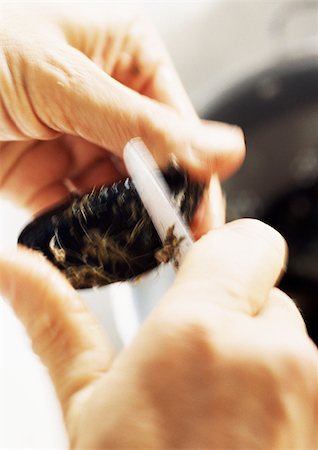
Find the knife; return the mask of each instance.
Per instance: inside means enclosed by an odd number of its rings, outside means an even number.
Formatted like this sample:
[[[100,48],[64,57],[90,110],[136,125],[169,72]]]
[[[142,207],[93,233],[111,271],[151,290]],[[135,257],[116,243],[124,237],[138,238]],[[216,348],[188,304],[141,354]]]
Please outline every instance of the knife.
[[[137,191],[144,205],[163,244],[165,243],[168,236],[173,230],[173,236],[178,243],[178,251],[173,263],[177,267],[180,265],[186,254],[193,244],[193,240],[189,230],[170,199],[171,195],[167,184],[158,166],[147,147],[141,138],[133,138],[128,142],[124,148],[123,156],[127,170],[133,181]]]

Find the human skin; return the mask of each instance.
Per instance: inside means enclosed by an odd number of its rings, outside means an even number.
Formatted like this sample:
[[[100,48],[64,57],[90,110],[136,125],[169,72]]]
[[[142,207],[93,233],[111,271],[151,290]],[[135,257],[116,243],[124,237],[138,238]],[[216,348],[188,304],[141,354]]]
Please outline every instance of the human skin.
[[[199,120],[186,94],[164,47],[152,26],[143,17],[124,11],[118,12],[106,5],[68,5],[1,5],[0,24],[0,186],[2,195],[34,212],[58,202],[69,192],[69,188],[86,191],[95,185],[108,184],[124,176],[126,172],[121,160],[123,147],[131,137],[141,136],[162,168],[173,154],[194,177],[208,181],[212,173],[217,171],[221,177],[227,176],[239,166],[244,156],[244,139],[240,128],[220,123]]]
[[[9,300],[15,312],[27,328],[35,351],[47,366],[61,404],[72,449],[214,449],[315,450],[318,444],[318,351],[308,336],[301,316],[291,299],[274,286],[285,267],[285,244],[280,235],[269,227],[257,221],[245,219],[212,231],[196,242],[179,270],[176,281],[140,329],[132,343],[115,357],[102,331],[86,309],[77,293],[57,270],[38,254],[29,250],[19,250],[16,254],[0,255],[1,286],[0,293]]]
[[[141,329],[131,345],[115,357],[102,331],[86,309],[79,296],[56,269],[37,253],[25,250],[0,255],[0,293],[9,300],[15,312],[26,326],[35,350],[48,368],[63,410],[72,449],[130,448],[300,449],[317,449],[317,350],[307,336],[303,322],[292,301],[274,286],[285,264],[285,246],[281,237],[269,227],[254,221],[240,221],[211,232],[197,242],[180,269],[176,282]],[[94,184],[109,183],[124,175],[120,159],[123,146],[130,137],[141,136],[163,168],[172,152],[194,177],[207,180],[216,169],[222,177],[228,175],[239,165],[244,153],[244,141],[240,130],[226,125],[199,121],[157,36],[144,21],[125,14],[81,8],[71,9],[24,10],[1,5],[0,98],[0,186],[2,194],[34,212],[58,201],[67,194],[70,184],[80,191],[90,189]]]

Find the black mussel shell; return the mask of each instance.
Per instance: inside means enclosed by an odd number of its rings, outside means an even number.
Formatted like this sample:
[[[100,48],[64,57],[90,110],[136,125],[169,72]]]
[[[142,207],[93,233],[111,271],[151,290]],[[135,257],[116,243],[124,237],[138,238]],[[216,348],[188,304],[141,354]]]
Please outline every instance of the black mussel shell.
[[[163,247],[160,239],[143,205],[131,179],[127,178],[108,187],[104,186],[81,197],[70,197],[62,204],[39,215],[23,229],[17,242],[27,247],[40,251],[56,266],[63,272],[74,287],[78,289],[106,285],[114,282],[128,280],[154,268],[159,264],[155,254]],[[186,223],[190,223],[203,192],[204,186],[189,179],[188,175],[178,167],[171,166],[164,175],[171,191],[171,199],[175,204]]]

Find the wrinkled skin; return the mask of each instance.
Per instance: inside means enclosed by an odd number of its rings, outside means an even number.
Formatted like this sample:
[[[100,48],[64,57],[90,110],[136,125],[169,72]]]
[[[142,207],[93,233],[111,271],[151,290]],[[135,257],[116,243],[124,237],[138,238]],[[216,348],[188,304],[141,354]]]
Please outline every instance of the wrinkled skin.
[[[285,246],[281,237],[269,227],[255,221],[240,221],[211,232],[197,242],[180,268],[176,282],[140,330],[132,344],[115,358],[101,330],[63,276],[38,254],[25,250],[0,255],[0,293],[9,300],[15,312],[27,328],[35,350],[48,368],[63,410],[72,449],[170,449],[174,448],[239,449],[317,449],[318,412],[317,350],[307,336],[303,322],[292,301],[274,286],[285,264]],[[163,167],[172,151],[195,177],[206,180],[217,169],[222,177],[230,174],[242,161],[244,146],[241,131],[226,125],[199,122],[162,46],[149,26],[126,14],[117,16],[111,11],[81,7],[33,9],[6,5],[1,7],[0,122],[1,193],[34,212],[61,199],[71,186],[84,191],[97,182],[108,183],[122,176],[121,151],[128,138],[140,135]]]
[[[85,192],[95,185],[110,184],[126,175],[121,159],[123,147],[130,138],[140,136],[150,148],[159,164],[164,168],[172,152],[176,155],[180,163],[197,178],[208,179],[216,168],[223,177],[237,168],[244,155],[244,138],[238,128],[218,123],[200,121],[184,91],[160,39],[146,20],[134,14],[114,11],[106,5],[92,8],[88,5],[76,6],[76,12],[72,6],[20,6],[1,5],[0,34],[0,143],[0,188],[3,195],[34,212],[58,202],[69,192],[69,187]]]
[[[130,346],[114,358],[105,337],[77,294],[59,273],[37,254],[26,250],[13,255],[0,257],[0,269],[3,276],[0,293],[9,299],[15,311],[27,328],[35,350],[48,368],[63,409],[72,449],[216,449],[313,450],[317,448],[318,430],[318,351],[308,337],[303,321],[293,302],[274,285],[285,265],[285,245],[280,235],[264,224],[250,220],[241,220],[211,232],[197,242],[181,266],[175,283],[143,326]]]

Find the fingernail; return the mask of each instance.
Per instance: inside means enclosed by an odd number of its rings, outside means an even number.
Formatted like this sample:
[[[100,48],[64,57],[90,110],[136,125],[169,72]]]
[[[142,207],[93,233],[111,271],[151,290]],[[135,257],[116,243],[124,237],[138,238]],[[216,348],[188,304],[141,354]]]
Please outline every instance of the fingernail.
[[[245,146],[242,130],[238,127],[221,123],[207,122],[201,122],[200,126],[195,129],[191,142],[196,154],[209,153],[223,153],[241,151]]]
[[[268,244],[269,248],[273,249],[280,254],[285,254],[286,262],[288,257],[288,247],[286,241],[282,235],[275,229],[267,224],[261,221],[256,219],[245,218],[243,219],[239,219],[232,222],[226,224],[226,228],[232,228],[233,230],[237,230],[241,233],[247,235],[253,239],[257,240],[264,241]]]

